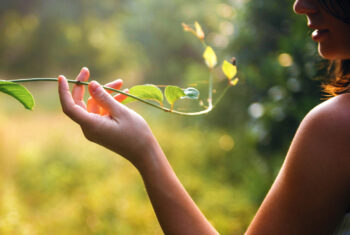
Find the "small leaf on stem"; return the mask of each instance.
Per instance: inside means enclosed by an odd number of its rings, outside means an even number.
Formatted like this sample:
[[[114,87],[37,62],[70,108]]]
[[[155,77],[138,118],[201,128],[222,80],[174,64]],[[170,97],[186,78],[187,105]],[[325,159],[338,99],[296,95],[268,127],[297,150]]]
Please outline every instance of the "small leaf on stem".
[[[26,109],[32,110],[34,106],[34,99],[30,92],[23,86],[20,85],[16,83],[2,80],[0,80],[0,92],[6,93],[7,94],[13,97],[23,104]]]
[[[222,65],[222,70],[226,77],[230,80],[232,80],[236,74],[237,72],[237,67],[225,60],[224,61]]]
[[[217,58],[215,53],[213,49],[209,46],[207,46],[205,52],[203,54],[203,58],[204,58],[207,65],[210,69],[214,68],[217,63]]]
[[[180,99],[182,97],[186,96],[186,95],[183,90],[179,87],[175,86],[167,86],[165,89],[164,93],[166,98],[168,102],[171,106],[171,111],[173,108],[173,106],[176,100]]]
[[[160,89],[154,85],[150,84],[146,84],[148,85],[138,85],[134,86],[129,89],[129,94],[133,95],[139,98],[144,99],[153,100],[159,102],[161,106],[163,104],[163,100],[164,98],[162,93]],[[138,101],[136,99],[129,97],[128,97],[121,103],[126,104],[134,101]]]
[[[237,78],[233,79],[235,80],[230,81],[229,85],[230,84],[232,86],[234,86],[238,83],[239,79]]]
[[[195,25],[195,29],[196,35],[200,40],[204,40],[205,36],[204,32],[203,32],[202,28],[198,22],[196,20]]]
[[[182,28],[183,26],[184,31],[194,33],[192,34],[196,35],[196,33],[193,28],[192,28],[188,25],[184,23],[182,23]]]

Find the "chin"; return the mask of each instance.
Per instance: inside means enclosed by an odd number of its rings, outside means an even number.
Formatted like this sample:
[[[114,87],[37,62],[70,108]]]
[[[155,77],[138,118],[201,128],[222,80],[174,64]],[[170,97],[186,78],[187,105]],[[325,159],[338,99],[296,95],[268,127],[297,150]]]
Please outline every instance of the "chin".
[[[332,60],[346,60],[350,59],[350,53],[346,53],[346,50],[335,50],[337,49],[330,47],[325,46],[327,45],[322,45],[322,43],[321,42],[318,46],[318,51],[320,56],[325,59]]]
[[[335,51],[330,49],[330,48],[323,45],[321,44],[323,43],[319,43],[318,48],[318,52],[321,57],[325,59],[331,60],[335,60],[338,59],[336,53],[333,52]]]

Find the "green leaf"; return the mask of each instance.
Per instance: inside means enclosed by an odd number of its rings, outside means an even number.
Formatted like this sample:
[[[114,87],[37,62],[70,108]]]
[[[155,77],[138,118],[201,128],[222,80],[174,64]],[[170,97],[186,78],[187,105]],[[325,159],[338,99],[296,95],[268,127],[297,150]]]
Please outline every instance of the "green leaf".
[[[203,54],[203,58],[204,58],[206,63],[208,67],[212,69],[213,68],[214,68],[217,63],[217,58],[215,53],[213,49],[209,46],[207,46],[205,52]]]
[[[198,99],[200,92],[195,88],[190,87],[188,88],[187,88],[183,90],[185,95],[184,97],[180,97],[183,98],[194,99]]]
[[[164,98],[162,93],[160,89],[154,85],[150,84],[146,84],[148,85],[136,85],[129,89],[129,94],[133,95],[139,98],[144,99],[153,100],[158,102],[162,105],[163,104],[163,100]],[[128,97],[121,103],[126,104],[132,102],[137,101],[136,99],[129,97]]]
[[[23,104],[26,109],[32,110],[32,109],[34,106],[34,99],[30,92],[24,87],[16,83],[11,82],[7,81],[0,80],[0,92],[6,93],[7,94],[13,97]]]
[[[186,96],[186,95],[183,90],[179,87],[175,86],[167,86],[165,89],[164,93],[167,100],[169,104],[173,107],[174,104],[176,100],[180,99],[182,97]]]
[[[232,80],[233,79],[237,72],[237,70],[236,66],[232,65],[232,64],[225,60],[222,65],[222,70],[226,77],[230,80]]]

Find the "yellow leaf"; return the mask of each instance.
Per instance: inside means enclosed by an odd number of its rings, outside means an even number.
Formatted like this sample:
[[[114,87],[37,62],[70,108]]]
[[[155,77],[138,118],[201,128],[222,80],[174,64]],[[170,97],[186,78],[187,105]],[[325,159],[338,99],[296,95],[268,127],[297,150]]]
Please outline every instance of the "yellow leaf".
[[[222,65],[222,70],[226,77],[230,80],[232,80],[236,74],[237,73],[237,69],[236,66],[232,65],[232,64],[225,60]]]
[[[195,24],[196,35],[200,40],[204,40],[205,35],[199,23],[196,21]]]
[[[233,86],[234,86],[238,83],[239,79],[237,78],[236,78],[232,81],[230,81],[230,85]]]
[[[217,58],[215,53],[213,49],[209,46],[208,45],[204,53],[203,54],[203,58],[204,58],[206,63],[208,67],[212,69],[213,68],[214,68],[217,63]]]
[[[195,29],[193,29],[188,25],[184,23],[182,23],[182,28],[183,26],[184,31],[189,32],[196,34],[197,33],[193,30]]]

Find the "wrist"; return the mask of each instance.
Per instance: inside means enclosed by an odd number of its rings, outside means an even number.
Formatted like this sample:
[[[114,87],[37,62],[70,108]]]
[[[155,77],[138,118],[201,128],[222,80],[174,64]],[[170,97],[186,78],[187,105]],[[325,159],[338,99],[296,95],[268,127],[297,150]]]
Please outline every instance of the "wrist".
[[[146,175],[153,172],[157,171],[161,166],[166,158],[159,144],[152,134],[147,142],[147,145],[138,156],[135,156],[131,162],[136,168],[140,173],[142,175]]]

